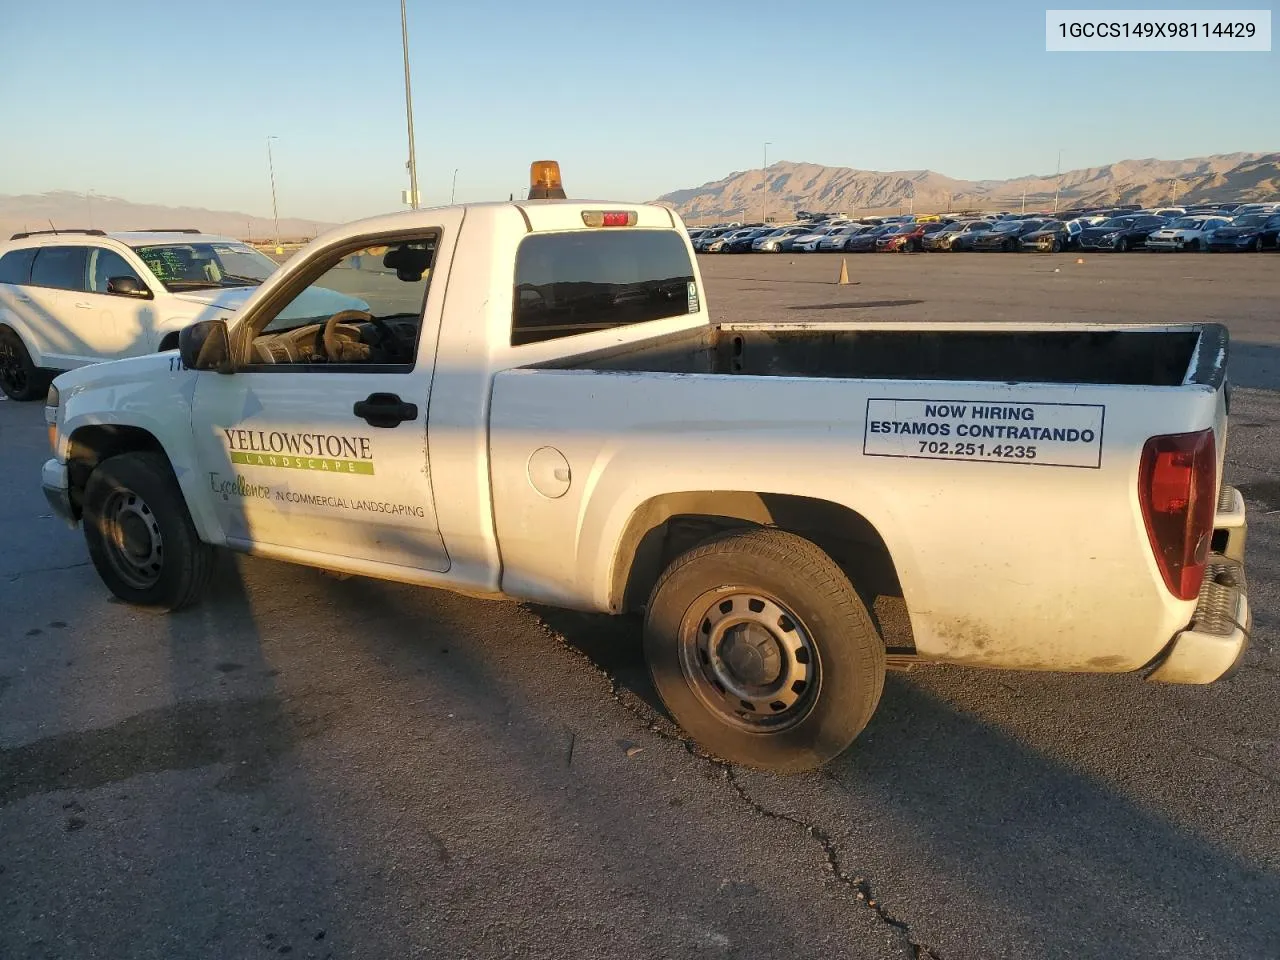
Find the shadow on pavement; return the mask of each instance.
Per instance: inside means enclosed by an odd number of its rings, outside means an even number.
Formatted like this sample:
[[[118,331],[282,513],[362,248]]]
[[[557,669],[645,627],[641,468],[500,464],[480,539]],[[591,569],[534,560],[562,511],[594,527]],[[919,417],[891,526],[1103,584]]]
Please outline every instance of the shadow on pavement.
[[[849,751],[818,774],[791,779],[755,773],[791,798],[811,794],[816,776],[835,782],[859,811],[877,811],[874,829],[881,841],[869,856],[848,851],[849,868],[870,872],[871,862],[891,849],[906,862],[882,861],[893,876],[922,874],[937,883],[935,889],[912,889],[913,899],[944,903],[959,881],[973,898],[1024,918],[1028,936],[1044,944],[1045,956],[1109,960],[1120,955],[1165,955],[1159,946],[1173,927],[1181,927],[1173,941],[1211,940],[1215,957],[1224,947],[1238,956],[1280,957],[1280,923],[1273,906],[1280,901],[1280,876],[1271,866],[1244,861],[1198,833],[1134,803],[1109,783],[1075,770],[944,702],[904,675],[890,673],[878,713]],[[535,613],[610,676],[665,716],[644,666],[638,621],[537,609]],[[1083,713],[1073,719],[1105,736],[1115,730],[1110,720]],[[859,815],[853,808],[828,814],[835,820]],[[976,942],[969,956],[987,956],[987,948]],[[843,823],[822,824],[838,836]],[[935,942],[948,959],[954,954]]]

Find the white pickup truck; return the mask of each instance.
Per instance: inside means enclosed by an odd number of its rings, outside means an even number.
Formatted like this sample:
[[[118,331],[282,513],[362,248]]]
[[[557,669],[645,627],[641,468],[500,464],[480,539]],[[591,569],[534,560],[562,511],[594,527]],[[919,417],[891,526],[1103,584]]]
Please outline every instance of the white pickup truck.
[[[541,164],[535,200],[442,207],[357,221],[322,235],[259,286],[231,319],[204,319],[183,330],[179,351],[95,364],[58,376],[46,402],[53,457],[43,467],[43,489],[62,517],[83,524],[89,555],[109,590],[132,604],[170,611],[199,599],[219,547],[341,572],[588,611],[644,614],[644,647],[656,688],[678,722],[707,750],[731,761],[785,772],[815,767],[846,749],[869,720],[880,698],[886,666],[925,661],[1025,670],[1122,672],[1175,683],[1213,683],[1236,669],[1251,628],[1243,570],[1245,506],[1239,493],[1221,481],[1227,426],[1227,331],[1216,323],[1146,326],[1059,324],[710,323],[696,259],[680,219],[663,206],[559,200],[558,167]],[[368,308],[307,316],[297,308],[317,286],[361,300]],[[895,603],[909,627],[890,637],[879,611]]]

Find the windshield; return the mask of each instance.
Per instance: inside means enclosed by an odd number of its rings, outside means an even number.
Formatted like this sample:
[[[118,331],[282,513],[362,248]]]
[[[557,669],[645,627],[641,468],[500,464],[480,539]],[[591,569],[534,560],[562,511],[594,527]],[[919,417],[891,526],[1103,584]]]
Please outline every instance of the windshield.
[[[135,251],[169,292],[216,288],[257,286],[278,268],[277,263],[253,248],[237,242],[198,242],[139,246]]]
[[[1238,217],[1232,221],[1232,226],[1241,226],[1248,227],[1259,226],[1266,222],[1268,218],[1267,214],[1255,213],[1253,214],[1248,214]]]
[[[1202,227],[1206,220],[1199,218],[1185,217],[1176,220],[1167,226],[1172,229],[1198,229]]]
[[[1025,222],[1017,220],[1005,220],[999,222],[992,228],[992,232],[1009,232],[1021,229]]]
[[[1128,226],[1133,222],[1133,218],[1127,217],[1111,218],[1100,225],[1103,228],[1123,228]]]

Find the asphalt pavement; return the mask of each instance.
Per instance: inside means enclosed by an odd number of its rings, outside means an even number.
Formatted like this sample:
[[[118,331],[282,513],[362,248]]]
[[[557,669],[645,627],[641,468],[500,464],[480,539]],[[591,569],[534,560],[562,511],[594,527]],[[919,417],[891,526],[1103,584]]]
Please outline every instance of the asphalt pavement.
[[[1247,563],[1256,621],[1253,647],[1236,677],[1209,687],[1158,686],[1131,676],[1073,676],[936,667],[890,675],[878,714],[851,750],[819,773],[782,777],[751,772],[704,757],[667,721],[644,674],[635,620],[589,617],[227,556],[204,606],[167,618],[114,603],[88,564],[81,535],[52,518],[38,487],[46,446],[40,405],[0,402],[0,959],[24,958],[459,957],[1012,958],[1274,958],[1280,955],[1280,735],[1275,647],[1280,606],[1280,367],[1275,362],[1280,256],[1133,256],[1114,257],[938,255],[849,257],[853,286],[832,286],[839,257],[703,257],[709,297],[720,318],[769,319],[1225,319],[1238,343],[1227,479],[1243,488],[1251,514]]]

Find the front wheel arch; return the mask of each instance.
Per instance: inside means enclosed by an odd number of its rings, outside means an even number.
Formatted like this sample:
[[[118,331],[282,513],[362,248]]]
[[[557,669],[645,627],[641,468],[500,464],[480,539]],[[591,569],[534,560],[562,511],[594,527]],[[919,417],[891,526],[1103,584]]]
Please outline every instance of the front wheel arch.
[[[110,424],[97,424],[77,428],[68,439],[67,465],[72,507],[76,520],[81,518],[84,491],[94,469],[105,460],[125,453],[142,452],[159,454],[170,462],[164,447],[152,433],[140,427]]]

